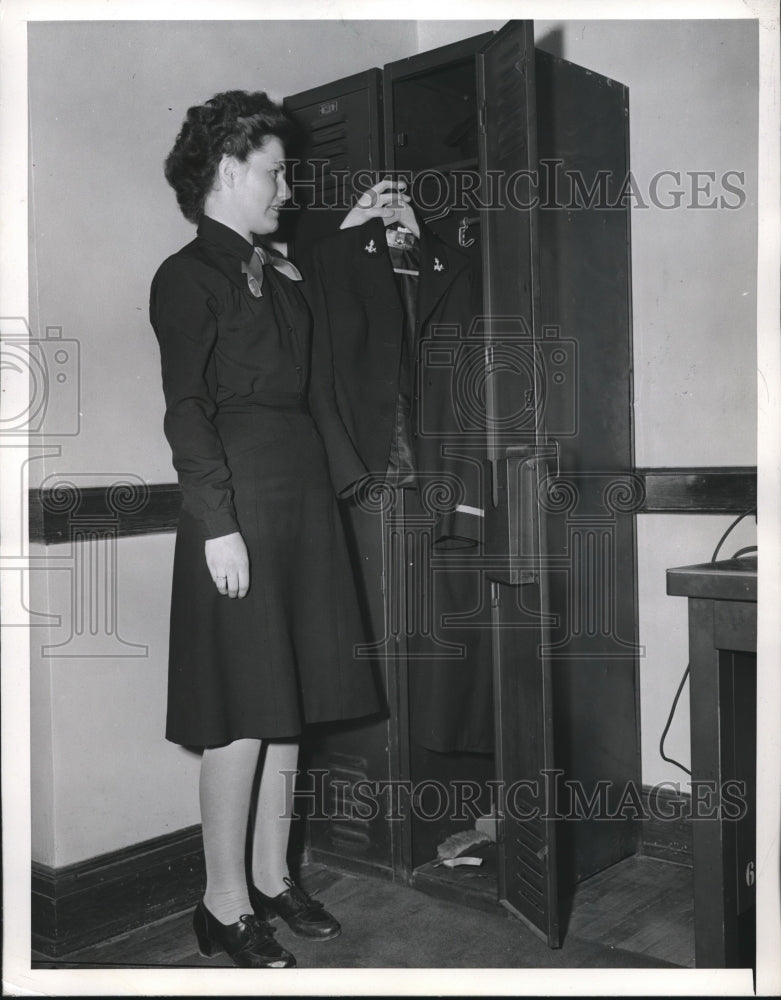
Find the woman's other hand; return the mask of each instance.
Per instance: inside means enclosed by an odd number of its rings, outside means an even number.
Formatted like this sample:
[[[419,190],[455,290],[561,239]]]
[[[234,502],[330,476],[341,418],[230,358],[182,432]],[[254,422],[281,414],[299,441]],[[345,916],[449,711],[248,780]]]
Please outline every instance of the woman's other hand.
[[[395,181],[387,177],[364,192],[342,222],[340,228],[344,229],[361,225],[372,218],[381,217],[386,226],[397,220],[407,227],[419,237],[419,228],[410,204],[410,197],[404,193],[406,185],[403,180]]]
[[[205,540],[205,553],[207,565],[211,576],[219,593],[234,598],[243,598],[248,592],[250,580],[248,553],[242,536],[238,531],[227,535]]]

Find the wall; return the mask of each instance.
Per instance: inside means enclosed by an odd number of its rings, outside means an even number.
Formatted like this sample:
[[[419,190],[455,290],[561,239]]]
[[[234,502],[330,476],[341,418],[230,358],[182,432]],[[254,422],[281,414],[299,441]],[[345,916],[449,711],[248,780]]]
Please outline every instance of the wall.
[[[630,106],[630,163],[640,191],[648,192],[653,177],[663,170],[716,172],[713,194],[727,193],[717,181],[729,170],[744,172],[746,201],[740,210],[695,208],[714,199],[689,193],[678,210],[657,209],[646,196],[649,207],[632,209],[632,261],[636,464],[641,467],[747,465],[756,464],[756,337],[758,28],[751,21],[537,22],[534,29],[539,45],[569,60],[628,85]],[[657,747],[688,655],[686,599],[665,595],[665,569],[708,561],[732,517],[646,515],[638,518],[639,633],[645,652],[640,671],[643,781],[687,781],[685,773],[662,760]],[[683,696],[666,744],[666,754],[689,766],[688,700]],[[754,518],[747,518],[725,544],[722,557],[756,541]]]
[[[158,261],[192,236],[162,176],[161,164],[188,105],[224,88],[268,86],[276,97],[498,26],[498,22],[330,22],[213,22],[31,23],[29,43],[32,172],[31,205],[31,321],[36,332],[55,325],[81,345],[81,430],[77,436],[58,438],[61,456],[35,464],[36,477],[76,471],[94,479],[131,473],[153,483],[174,480],[161,425],[163,411],[156,349],[146,317],[147,286]],[[756,92],[756,27],[742,22],[537,22],[538,45],[630,86],[632,167],[642,185],[658,170],[745,170],[748,202],[741,211],[636,209],[632,219],[637,465],[749,465],[755,462],[754,411]],[[163,741],[165,651],[172,536],[153,536],[116,542],[115,568],[119,637],[148,648],[140,656],[44,657],[41,647],[70,637],[69,601],[77,562],[67,546],[51,546],[42,554],[63,572],[32,573],[32,610],[65,613],[59,627],[32,631],[33,859],[56,867],[197,822],[196,757]],[[686,601],[664,594],[664,569],[708,559],[729,517],[642,517],[639,526],[640,633],[646,652],[641,667],[644,781],[685,778],[661,760],[656,746],[686,658]],[[667,751],[687,762],[687,706],[683,698]],[[752,539],[751,525],[742,525],[727,552]]]
[[[45,562],[48,571],[31,573],[31,607],[36,610],[48,609],[60,614],[61,622],[31,629],[32,859],[56,867],[198,823],[197,756],[164,740],[168,609],[174,535],[154,536],[35,548],[31,559]],[[101,606],[91,620],[100,626],[83,642],[74,623],[74,609],[86,605],[76,590],[82,570],[96,569],[109,588],[91,587],[91,596]],[[118,613],[116,630],[111,628],[105,597],[107,591],[115,596]]]

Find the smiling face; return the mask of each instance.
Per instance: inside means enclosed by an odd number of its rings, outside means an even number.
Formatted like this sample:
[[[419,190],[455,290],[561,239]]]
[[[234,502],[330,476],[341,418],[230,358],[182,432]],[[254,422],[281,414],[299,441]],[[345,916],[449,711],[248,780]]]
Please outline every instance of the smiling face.
[[[249,153],[246,160],[240,161],[227,156],[219,168],[225,183],[218,186],[223,194],[220,198],[221,210],[211,214],[230,225],[250,240],[250,234],[264,235],[276,231],[279,225],[279,210],[291,194],[285,179],[284,147],[276,136],[269,136],[260,148]]]
[[[281,142],[276,136],[269,136],[261,148],[250,153],[243,165],[245,169],[237,187],[237,195],[241,201],[250,232],[260,235],[274,232],[279,227],[279,210],[287,200],[291,193],[285,179],[285,152]]]

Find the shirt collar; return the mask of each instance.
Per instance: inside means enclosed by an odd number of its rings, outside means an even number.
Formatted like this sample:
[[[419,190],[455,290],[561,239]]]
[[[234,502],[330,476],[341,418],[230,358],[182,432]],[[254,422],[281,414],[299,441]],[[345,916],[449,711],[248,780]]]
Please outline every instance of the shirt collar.
[[[253,251],[253,245],[237,232],[229,227],[208,216],[203,215],[198,223],[197,230],[198,235],[244,261],[248,260]]]

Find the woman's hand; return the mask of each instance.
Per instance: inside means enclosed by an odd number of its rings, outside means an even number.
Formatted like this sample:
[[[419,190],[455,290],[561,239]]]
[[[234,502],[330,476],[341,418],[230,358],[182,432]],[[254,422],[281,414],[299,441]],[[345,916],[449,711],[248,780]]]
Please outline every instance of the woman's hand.
[[[234,598],[243,598],[248,592],[250,580],[248,553],[242,536],[238,531],[227,535],[205,540],[205,555],[208,568],[219,593]]]
[[[410,197],[404,193],[407,184],[402,180],[395,181],[387,177],[364,192],[342,222],[340,228],[344,229],[363,224],[371,218],[380,217],[386,226],[397,220],[419,236],[419,228],[410,204]]]

